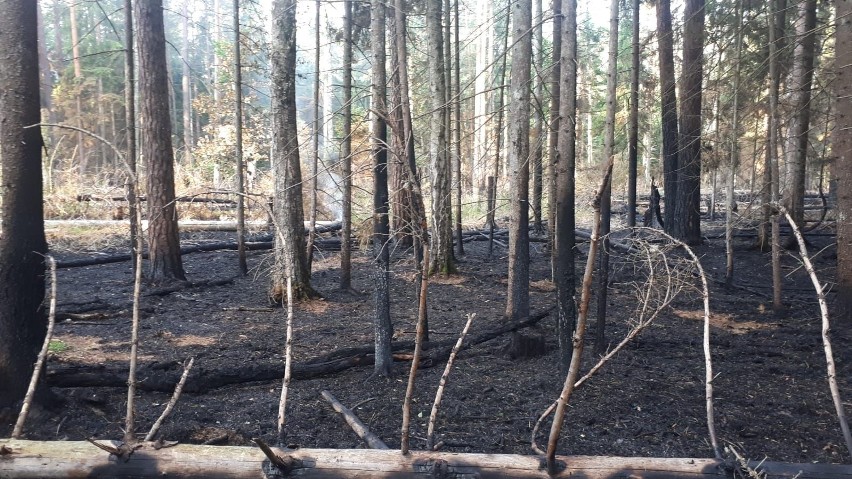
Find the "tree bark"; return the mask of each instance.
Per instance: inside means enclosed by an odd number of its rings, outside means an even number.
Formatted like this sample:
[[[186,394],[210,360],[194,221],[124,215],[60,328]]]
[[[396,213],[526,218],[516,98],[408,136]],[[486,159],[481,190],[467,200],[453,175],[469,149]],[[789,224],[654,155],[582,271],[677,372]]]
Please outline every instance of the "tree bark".
[[[451,188],[452,170],[448,150],[447,125],[446,116],[449,111],[446,101],[446,81],[444,53],[444,38],[442,28],[442,0],[431,0],[427,1],[426,26],[428,41],[428,65],[429,87],[431,102],[429,151],[430,155],[432,222],[430,254],[431,258],[430,273],[450,274],[455,272],[453,248],[451,204]]]
[[[37,2],[22,2],[15,0],[0,0],[0,50],[4,51],[0,57],[0,116],[2,123],[0,130],[0,157],[2,161],[2,183],[0,187],[3,204],[1,217],[3,233],[0,237],[0,385],[0,409],[12,406],[24,396],[37,354],[45,334],[46,319],[42,306],[45,292],[44,279],[45,273],[44,256],[47,252],[43,221],[41,153],[43,143],[40,128],[24,128],[40,122],[39,75],[37,48]]]
[[[542,212],[543,182],[543,159],[544,149],[543,145],[545,136],[544,127],[543,84],[545,80],[544,74],[543,21],[543,8],[541,0],[535,0],[533,13],[534,21],[533,33],[534,37],[534,69],[535,75],[533,86],[534,90],[532,98],[532,121],[533,125],[530,138],[532,153],[531,157],[532,165],[532,199],[533,221],[535,231],[538,235],[544,231]]]
[[[509,105],[509,139],[508,165],[510,169],[511,219],[509,239],[508,289],[506,311],[505,317],[513,322],[529,316],[529,187],[530,167],[529,163],[530,145],[530,60],[532,56],[531,17],[531,0],[513,0],[511,5],[513,35],[510,89],[512,101]]]
[[[274,31],[272,54],[272,112],[274,121],[273,136],[274,153],[272,161],[275,178],[275,188],[274,211],[276,227],[275,244],[275,263],[273,275],[273,288],[270,296],[276,301],[282,301],[286,296],[286,279],[291,277],[294,299],[305,299],[318,296],[311,286],[309,271],[307,267],[306,248],[303,234],[304,222],[301,169],[299,151],[295,87],[296,73],[296,0],[276,0],[273,5]]]
[[[813,75],[815,44],[816,10],[816,0],[803,0],[798,3],[798,15],[795,21],[795,46],[793,52],[792,65],[787,84],[788,94],[787,103],[792,107],[787,130],[785,160],[785,178],[782,195],[784,203],[797,224],[804,224],[804,210],[805,178],[810,121],[811,97],[811,90]],[[795,240],[791,236],[791,244]]]
[[[140,216],[136,213],[139,207],[138,193],[139,183],[137,175],[136,98],[135,51],[133,42],[134,34],[133,9],[131,0],[124,0],[125,34],[125,123],[126,146],[127,177],[125,181],[126,197],[128,204],[128,214],[130,221],[129,234],[130,238],[130,257],[134,271],[138,263],[136,255],[141,254],[138,248],[140,244],[139,237],[141,225],[139,223]]]
[[[848,100],[852,94],[852,0],[840,0],[835,2],[837,24],[836,33],[836,56],[835,65],[837,77],[835,81],[836,95],[836,131],[846,133],[834,136],[833,153],[835,157],[835,171],[837,175],[837,270],[838,292],[836,296],[838,317],[845,326],[852,322],[852,135],[852,106]]]
[[[352,0],[344,0],[343,53],[342,91],[343,96],[342,115],[341,173],[342,189],[342,215],[340,270],[340,288],[344,290],[351,290],[351,264],[352,176],[351,141],[352,123],[352,56],[353,50],[352,27]]]
[[[168,94],[169,82],[167,74],[162,0],[154,0],[149,2],[137,2],[135,6],[139,64],[139,85],[142,121],[140,127],[142,135],[141,156],[146,159],[148,171],[147,189],[149,258],[148,280],[155,282],[166,280],[186,280],[180,253],[177,212],[175,207],[174,160],[172,145]]]
[[[497,479],[570,478],[603,479],[617,477],[652,477],[660,479],[723,478],[726,465],[723,460],[702,458],[655,458],[591,456],[557,456],[557,462],[566,467],[552,476],[541,470],[540,458],[533,455],[454,453],[415,451],[404,457],[396,450],[358,449],[275,449],[273,453],[290,461],[293,475],[306,478],[336,478],[465,477],[485,477]],[[58,478],[80,474],[94,478],[134,477],[143,478],[160,478],[165,470],[170,477],[187,478],[227,477],[238,479],[261,478],[269,460],[257,447],[233,446],[212,446],[181,444],[171,447],[160,447],[150,443],[144,444],[123,462],[85,441],[66,441],[48,442],[17,440],[3,440],[0,445],[11,451],[0,464],[0,474],[11,479],[27,477]],[[852,475],[852,467],[846,465],[812,464],[798,464],[758,461],[748,461],[747,466],[765,473],[767,479],[793,478],[808,479],[838,479]],[[98,441],[114,447],[111,441]]]
[[[573,350],[571,337],[576,324],[574,247],[575,214],[574,210],[575,204],[575,157],[577,98],[577,25],[576,20],[577,0],[562,0],[562,45],[560,61],[562,68],[560,92],[559,129],[557,154],[558,162],[555,166],[557,171],[556,220],[556,271],[555,280],[557,292],[557,329],[559,348],[559,365],[560,375],[567,374]]]
[[[548,244],[550,248],[551,270],[551,277],[555,282],[557,259],[556,236],[557,202],[557,163],[559,158],[558,151],[558,140],[560,124],[561,75],[562,25],[563,20],[562,11],[562,0],[553,0],[552,5],[553,12],[552,53],[552,64],[549,83],[551,88],[549,129],[547,160],[548,220]]]
[[[237,234],[238,267],[241,274],[246,275],[248,271],[245,248],[245,186],[243,152],[243,106],[240,23],[240,0],[234,0],[233,4],[234,50],[234,86],[235,98],[234,102],[235,128],[235,159],[237,198]]]
[[[678,156],[678,122],[676,88],[674,68],[672,22],[670,4],[670,0],[656,0],[657,20],[657,31],[660,75],[661,107],[662,146],[665,207],[664,214],[664,228],[667,233],[672,234],[675,220],[675,205],[677,194],[679,161]]]
[[[390,312],[390,291],[389,250],[390,232],[388,215],[389,211],[389,203],[387,162],[387,115],[386,88],[387,80],[385,63],[386,59],[386,8],[384,0],[371,0],[371,22],[372,72],[371,76],[372,120],[371,144],[374,180],[373,203],[373,246],[375,295],[375,315],[374,324],[375,356],[374,375],[390,376],[392,372],[391,342],[393,330]]]
[[[632,0],[631,9],[631,27],[631,62],[629,115],[628,124],[628,199],[627,226],[631,228],[636,227],[637,201],[638,150],[639,88],[639,79],[641,66],[639,17],[640,11],[640,0]]]
[[[193,144],[192,109],[191,77],[191,72],[189,62],[189,29],[190,17],[189,2],[184,2],[182,14],[182,29],[183,43],[181,52],[182,76],[182,113],[183,127],[184,161],[187,165],[193,165],[192,150]]]
[[[683,63],[681,76],[680,131],[676,194],[674,198],[666,191],[667,209],[671,208],[671,200],[675,199],[674,210],[675,216],[671,229],[673,236],[690,245],[695,245],[701,243],[700,228],[700,202],[702,94],[704,31],[705,0],[686,0],[684,10]]]

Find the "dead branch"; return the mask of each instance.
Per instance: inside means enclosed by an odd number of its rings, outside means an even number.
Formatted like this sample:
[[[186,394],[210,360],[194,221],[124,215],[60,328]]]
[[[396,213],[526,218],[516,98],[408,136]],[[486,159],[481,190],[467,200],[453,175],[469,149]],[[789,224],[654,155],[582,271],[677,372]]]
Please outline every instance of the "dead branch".
[[[279,442],[284,443],[285,432],[284,428],[286,420],[286,406],[289,384],[291,379],[292,369],[292,330],[293,308],[293,301],[292,280],[288,275],[287,280],[287,310],[286,331],[285,354],[285,363],[282,390],[279,403],[277,427]]]
[[[38,355],[27,391],[24,399],[23,404],[12,433],[11,437],[16,439],[20,437],[34,397],[36,387],[45,364],[55,324],[57,295],[56,262],[54,258],[49,255],[45,257],[48,263],[50,278],[50,296],[48,321],[46,335],[41,349]]]
[[[435,399],[431,411],[428,425],[427,438],[427,450],[434,450],[434,429],[438,411],[443,395],[444,390],[456,356],[463,344],[464,339],[468,332],[473,320],[477,314],[472,313],[467,315],[467,321],[456,343],[451,352],[438,386]]]
[[[576,328],[573,335],[573,350],[568,372],[556,408],[548,442],[546,459],[548,472],[552,475],[556,474],[558,467],[556,463],[556,448],[563,423],[566,406],[574,389],[574,385],[578,376],[582,356],[588,311],[591,294],[591,285],[599,237],[601,210],[601,198],[611,179],[613,164],[613,160],[611,156],[605,169],[604,177],[593,201],[594,217],[592,233],[590,241],[590,248],[582,284],[580,305]]]
[[[829,313],[823,286],[819,281],[807,250],[806,243],[798,226],[784,206],[779,205],[779,209],[786,217],[792,229],[796,239],[802,261],[816,292],[822,319],[822,335],[824,350],[826,358],[828,380],[831,394],[848,452],[852,455],[852,438],[836,378],[836,369],[833,354],[833,350],[830,338],[830,326]]]
[[[322,390],[321,394],[324,399],[329,402],[335,411],[342,415],[347,423],[352,429],[370,448],[374,449],[387,450],[389,448],[380,438],[370,431],[368,427],[361,421],[353,411],[343,405],[327,390]]]
[[[194,358],[191,358],[184,370],[184,371],[178,383],[170,400],[162,413],[152,426],[148,433],[143,440],[147,441],[152,441],[164,421],[170,414],[174,408],[181,394],[189,374],[194,364]]]
[[[403,406],[401,436],[401,451],[403,455],[408,454],[409,450],[410,418],[410,405],[414,390],[416,376],[422,353],[424,332],[426,320],[428,284],[429,252],[429,248],[427,242],[422,242],[423,254],[423,259],[421,263],[422,270],[420,278],[420,290],[418,310],[418,320],[416,328],[414,355],[411,366]]]

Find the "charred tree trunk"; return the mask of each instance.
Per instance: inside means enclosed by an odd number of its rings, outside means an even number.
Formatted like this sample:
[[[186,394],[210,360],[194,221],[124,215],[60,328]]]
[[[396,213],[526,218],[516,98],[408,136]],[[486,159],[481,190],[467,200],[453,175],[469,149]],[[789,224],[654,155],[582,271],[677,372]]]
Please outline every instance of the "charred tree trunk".
[[[636,226],[638,159],[638,129],[639,110],[638,106],[639,100],[639,75],[641,67],[640,48],[640,31],[639,26],[640,0],[632,0],[631,9],[632,13],[631,50],[631,73],[629,114],[628,127],[628,192],[627,225],[632,228]]]
[[[39,77],[37,50],[37,2],[20,2],[16,0],[1,0],[0,7],[0,48],[4,53],[0,57],[0,117],[4,118],[0,132],[0,157],[2,161],[2,184],[0,188],[3,204],[1,216],[3,233],[0,237],[0,385],[0,409],[12,406],[24,396],[37,354],[44,337],[47,321],[41,306],[45,294],[44,280],[45,268],[43,255],[47,253],[43,222],[41,156],[42,138],[39,128],[24,128],[40,122]]]
[[[144,120],[141,124],[142,141],[141,156],[146,159],[148,171],[147,188],[149,259],[148,280],[155,282],[166,280],[186,280],[180,253],[177,212],[175,206],[174,159],[171,138],[171,124],[170,119],[162,0],[154,0],[149,2],[136,2],[135,9],[138,31],[137,36],[140,74],[141,116]]]
[[[243,152],[243,117],[242,73],[241,56],[240,17],[240,9],[239,0],[234,0],[233,4],[234,50],[234,84],[235,100],[234,104],[235,126],[235,159],[237,198],[237,223],[238,267],[241,274],[246,275],[248,271],[245,248],[245,200],[244,196],[245,188]]]
[[[674,68],[672,22],[670,4],[670,0],[656,0],[657,20],[657,30],[660,76],[661,100],[662,149],[664,178],[663,186],[665,198],[664,227],[667,233],[672,234],[675,220],[675,204],[677,196],[677,182],[679,166],[678,141],[678,122],[676,88]]]
[[[275,242],[275,263],[271,296],[274,301],[283,301],[286,296],[286,279],[291,278],[294,298],[303,299],[317,296],[311,285],[309,271],[307,267],[306,248],[303,234],[304,222],[302,191],[302,178],[297,133],[297,118],[295,89],[296,69],[296,0],[276,0],[273,5],[274,31],[272,54],[272,112],[275,126],[273,130],[274,155],[272,160],[275,177],[275,189],[274,210],[276,227]]]
[[[351,290],[351,235],[352,177],[351,142],[352,122],[352,55],[353,51],[352,36],[352,0],[344,0],[343,79],[343,107],[341,159],[342,195],[342,216],[340,268],[340,288],[344,290]]]
[[[846,98],[846,101],[837,101],[836,110],[836,130],[848,133],[834,137],[833,148],[836,166],[834,170],[837,174],[837,210],[838,214],[837,229],[837,278],[839,290],[836,296],[838,314],[845,326],[852,322],[852,137],[848,134],[852,129],[852,106],[848,100],[852,94],[852,1],[836,2],[836,18],[838,22],[836,33],[836,56],[835,65],[837,77],[835,81],[837,98]]]
[[[531,64],[529,60],[532,56],[531,19],[531,0],[512,0],[512,21],[513,37],[510,90],[513,100],[510,104],[509,119],[509,144],[508,165],[510,169],[511,218],[509,242],[508,292],[507,296],[506,319],[513,321],[523,319],[529,315],[529,187],[530,167],[529,163],[530,143],[529,133]]]
[[[553,50],[551,59],[553,64],[551,68],[550,77],[551,94],[547,161],[548,217],[548,244],[550,246],[551,276],[555,282],[557,259],[556,236],[557,202],[558,157],[558,140],[560,124],[561,75],[562,35],[562,0],[553,0],[552,6],[553,12],[553,25],[552,40]]]
[[[675,200],[674,208],[675,216],[671,229],[673,236],[690,245],[700,244],[700,202],[702,94],[705,0],[686,0],[684,12],[683,63],[681,76],[680,131],[676,194],[674,198],[666,191],[667,211],[671,206],[671,199]]]

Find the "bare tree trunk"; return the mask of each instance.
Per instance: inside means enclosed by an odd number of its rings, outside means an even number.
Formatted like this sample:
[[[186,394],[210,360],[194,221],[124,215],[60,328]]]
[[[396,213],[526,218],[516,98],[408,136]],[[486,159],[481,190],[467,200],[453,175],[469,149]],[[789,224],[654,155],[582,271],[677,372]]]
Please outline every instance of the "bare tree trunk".
[[[69,5],[70,24],[72,41],[72,60],[74,71],[75,85],[77,89],[75,97],[76,105],[77,126],[80,128],[84,127],[82,119],[82,103],[83,89],[82,85],[83,79],[79,46],[78,29],[76,11],[76,3],[72,1]],[[82,133],[77,131],[77,148],[79,171],[80,176],[87,174],[88,169],[88,157],[84,142]]]
[[[214,47],[212,82],[213,97],[214,105],[214,111],[219,111],[219,103],[221,98],[220,81],[219,66],[220,59],[215,48]],[[221,9],[220,0],[214,0],[213,7],[213,16],[214,28],[213,37],[214,45],[221,41],[222,31],[220,13]],[[219,115],[213,115],[215,116],[210,120],[213,121]]]
[[[609,276],[609,254],[608,249],[611,224],[611,182],[607,182],[601,192],[600,215],[600,233],[603,240],[603,244],[599,251],[597,305],[594,345],[594,352],[598,355],[604,354],[606,348],[606,337],[605,333]],[[608,165],[614,160],[615,148],[615,119],[617,106],[616,99],[618,64],[619,0],[612,0],[610,6],[609,40],[605,129],[604,138],[604,160],[601,164]]]
[[[798,3],[798,15],[795,21],[795,46],[793,53],[792,65],[787,84],[788,93],[788,103],[792,107],[787,130],[785,164],[786,177],[783,190],[783,201],[797,224],[803,224],[804,212],[805,177],[807,158],[808,137],[810,125],[811,93],[814,61],[816,16],[816,0],[803,0]],[[790,237],[790,244],[794,243],[794,238]]]
[[[272,113],[275,126],[273,130],[274,155],[272,161],[275,183],[274,213],[277,233],[275,237],[275,261],[271,299],[282,302],[286,291],[287,278],[291,278],[294,299],[304,299],[318,296],[311,286],[310,273],[307,267],[304,233],[304,221],[301,168],[297,135],[298,131],[295,88],[296,72],[296,0],[276,0],[273,5],[274,31],[272,51]]]
[[[139,226],[137,210],[139,206],[137,200],[138,178],[136,178],[137,170],[136,117],[136,106],[135,51],[133,43],[134,33],[132,0],[124,0],[125,28],[125,101],[126,160],[129,171],[125,183],[126,193],[128,204],[128,212],[130,220],[130,246],[132,266],[134,273],[138,263],[137,256],[142,253],[139,250]]]
[[[683,62],[681,77],[680,130],[679,146],[678,175],[674,208],[675,212],[674,224],[670,226],[674,236],[689,245],[695,245],[701,243],[700,228],[700,202],[702,94],[704,31],[705,0],[686,0],[684,11]],[[667,211],[671,205],[671,195],[666,191]]]
[[[768,17],[769,43],[769,75],[770,79],[769,104],[769,151],[767,168],[769,172],[769,183],[770,197],[772,204],[777,204],[780,198],[779,151],[780,142],[779,133],[779,111],[778,107],[779,97],[780,73],[778,56],[780,40],[783,36],[784,14],[786,10],[786,0],[772,0],[771,6]],[[783,308],[782,297],[782,286],[781,255],[779,215],[773,214],[771,220],[771,238],[773,289],[773,309],[778,312]]]
[[[577,98],[577,25],[576,20],[577,0],[563,0],[562,5],[563,18],[561,35],[562,43],[560,60],[562,71],[560,91],[559,127],[556,169],[558,173],[556,211],[556,273],[555,280],[557,291],[557,330],[559,346],[559,374],[567,374],[573,352],[572,337],[576,323],[576,310],[574,301],[575,287],[574,253],[575,239],[574,231],[575,227],[574,197],[575,189],[575,157]]]
[[[631,228],[636,227],[637,199],[638,151],[639,74],[641,67],[639,26],[640,20],[639,16],[640,0],[632,0],[632,9],[631,66],[630,107],[628,125],[628,192],[627,225]]]
[[[149,263],[148,281],[177,280],[186,280],[180,253],[177,212],[175,207],[174,160],[171,137],[171,128],[168,98],[168,79],[167,74],[162,0],[152,0],[148,2],[136,2],[135,9],[138,31],[137,36],[140,74],[139,83],[141,98],[141,116],[144,120],[140,127],[142,131],[141,156],[146,159],[148,172],[147,187]]]
[[[389,280],[389,208],[387,166],[386,84],[385,19],[385,4],[383,0],[372,0],[371,7],[372,84],[372,123],[371,146],[373,161],[374,184],[373,199],[373,244],[375,295],[375,356],[374,375],[390,376],[392,371],[391,341],[393,331],[390,313]]]
[[[459,5],[459,0],[455,0],[453,12],[454,16],[454,29],[455,39],[454,64],[455,76],[452,90],[452,104],[454,108],[454,120],[453,137],[456,186],[455,232],[458,239],[456,246],[456,255],[460,257],[464,255],[464,244],[462,240],[462,190],[463,186],[462,171],[462,138],[461,95],[462,91],[461,84],[461,47]]]
[[[243,137],[242,133],[243,125],[242,117],[243,113],[242,78],[240,24],[240,9],[239,0],[234,0],[233,4],[234,50],[234,81],[235,101],[234,105],[235,123],[235,159],[237,197],[237,244],[239,272],[243,275],[248,273],[245,245],[245,186],[243,152]]]
[[[544,231],[542,212],[543,180],[544,128],[543,87],[544,80],[543,22],[543,9],[541,0],[535,0],[533,16],[534,20],[533,32],[534,38],[534,92],[532,100],[533,116],[533,126],[530,139],[532,152],[531,158],[532,164],[532,204],[534,229],[538,235]]]
[[[428,58],[429,84],[431,100],[430,139],[429,143],[431,174],[432,217],[433,225],[431,233],[432,244],[430,248],[431,263],[430,268],[431,273],[448,274],[455,272],[453,249],[451,206],[451,182],[452,172],[450,160],[448,156],[447,128],[446,116],[449,110],[446,103],[446,81],[443,45],[444,41],[442,30],[442,0],[429,0],[427,4],[426,26],[428,41]]]
[[[353,51],[352,38],[352,0],[344,0],[343,53],[343,71],[342,75],[343,103],[343,114],[341,157],[342,197],[341,260],[340,288],[344,290],[351,289],[351,216],[352,184],[351,153],[352,81],[352,55]]]
[[[508,165],[510,169],[511,199],[511,223],[509,229],[509,258],[507,303],[505,317],[511,321],[526,319],[529,315],[529,177],[530,173],[529,158],[529,134],[531,66],[529,60],[532,56],[531,19],[531,0],[512,0],[512,19],[513,39],[510,84],[512,101],[509,106],[509,146]]]
[[[667,233],[672,234],[675,220],[675,204],[677,196],[677,182],[679,165],[678,154],[678,122],[676,89],[674,69],[672,22],[670,6],[670,0],[657,0],[656,6],[657,14],[657,30],[660,76],[661,100],[662,149],[665,204],[664,219],[664,228]]]
[[[742,51],[742,29],[743,9],[742,0],[738,0],[736,8],[736,37],[734,65],[732,118],[731,123],[731,145],[729,171],[726,187],[726,223],[725,233],[726,255],[726,267],[725,284],[729,287],[733,286],[734,278],[733,222],[733,218],[735,202],[734,196],[735,192],[735,181],[739,160],[739,99],[740,77],[740,66]]]
[[[550,116],[547,159],[548,163],[548,177],[547,181],[548,195],[548,242],[550,246],[551,266],[551,279],[556,280],[557,249],[556,244],[557,192],[558,170],[557,166],[558,158],[558,142],[560,123],[561,77],[562,33],[562,0],[553,0],[552,7],[553,11],[552,54],[552,65],[550,75],[551,96],[550,103]]]
[[[0,0],[0,51],[0,115],[3,119],[3,126],[0,130],[0,153],[3,181],[0,185],[3,207],[0,213],[4,233],[0,237],[0,385],[0,409],[12,406],[24,397],[47,323],[42,304],[45,292],[45,271],[44,256],[47,252],[43,220],[41,153],[43,143],[40,128],[24,128],[40,122],[39,73],[37,50],[37,2],[21,2],[17,0]]]
[[[309,221],[309,229],[307,245],[307,268],[310,273],[312,269],[313,253],[316,234],[316,228],[318,201],[318,185],[320,137],[320,133],[322,126],[322,112],[320,104],[320,77],[321,73],[320,66],[320,51],[321,47],[320,40],[320,0],[315,1],[315,50],[314,63],[315,61],[313,91],[314,114],[312,132],[312,152],[310,192]]]
[[[184,160],[187,165],[193,165],[192,149],[193,145],[192,109],[191,74],[189,62],[189,23],[190,21],[189,2],[183,2],[182,25],[183,44],[181,53],[182,61],[182,106],[184,154]]]
[[[838,319],[847,326],[852,320],[852,217],[852,142],[849,133],[833,137],[833,153],[836,158],[834,171],[837,175],[837,268],[838,293],[835,300],[837,305]],[[836,94],[835,98],[849,98],[852,93],[852,5],[849,1],[835,2],[836,13],[835,17],[838,23],[836,30],[836,55],[835,66],[837,76],[835,82]],[[836,131],[852,132],[852,112],[849,101],[836,101]]]

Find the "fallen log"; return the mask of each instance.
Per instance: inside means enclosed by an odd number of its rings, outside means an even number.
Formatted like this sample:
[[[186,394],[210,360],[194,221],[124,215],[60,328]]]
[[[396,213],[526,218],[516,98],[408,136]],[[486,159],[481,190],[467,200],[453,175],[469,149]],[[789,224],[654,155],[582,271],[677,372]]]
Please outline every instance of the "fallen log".
[[[262,363],[257,362],[230,366],[214,370],[198,366],[186,384],[184,390],[191,393],[202,393],[222,386],[252,382],[279,380],[283,378],[284,369],[282,361]],[[127,379],[127,365],[115,366],[102,366],[60,365],[49,364],[46,378],[47,384],[52,387],[125,387]],[[338,373],[357,366],[369,366],[374,364],[374,347],[370,345],[336,351],[310,361],[292,364],[292,379],[310,379]],[[169,363],[160,363],[140,368],[137,374],[138,379],[137,390],[171,392],[182,373],[182,366],[177,361]],[[509,332],[521,330],[536,324],[549,315],[551,308],[522,321],[505,325],[469,338],[462,347],[466,348],[489,341]],[[424,344],[420,367],[427,368],[443,363],[451,353],[455,340]],[[392,343],[394,361],[411,361],[411,354],[406,351],[413,349],[413,341]]]
[[[718,478],[732,477],[732,466],[722,460],[699,458],[661,458],[586,456],[556,456],[561,469],[552,476],[543,469],[540,457],[530,455],[461,453],[414,451],[404,456],[398,450],[346,449],[286,449],[272,448],[272,452],[293,468],[285,474],[279,473],[275,477],[331,478],[473,478],[573,478],[602,479],[636,477],[663,479]],[[154,443],[143,443],[126,458],[119,458],[84,441],[31,441],[2,439],[0,443],[0,477],[12,479],[85,477],[92,478],[193,478],[226,477],[235,479],[271,477],[263,473],[271,466],[259,448],[239,446],[176,445],[171,447],[159,447]],[[852,478],[852,465],[804,464],[750,461],[748,465],[768,479],[794,478],[807,479],[829,479]],[[109,441],[99,441],[106,448],[115,448],[120,443]]]
[[[322,397],[329,403],[335,411],[342,415],[347,423],[360,438],[372,449],[385,450],[389,449],[387,445],[377,436],[369,430],[369,429],[357,416],[352,410],[346,407],[341,403],[326,389],[321,392]]]

